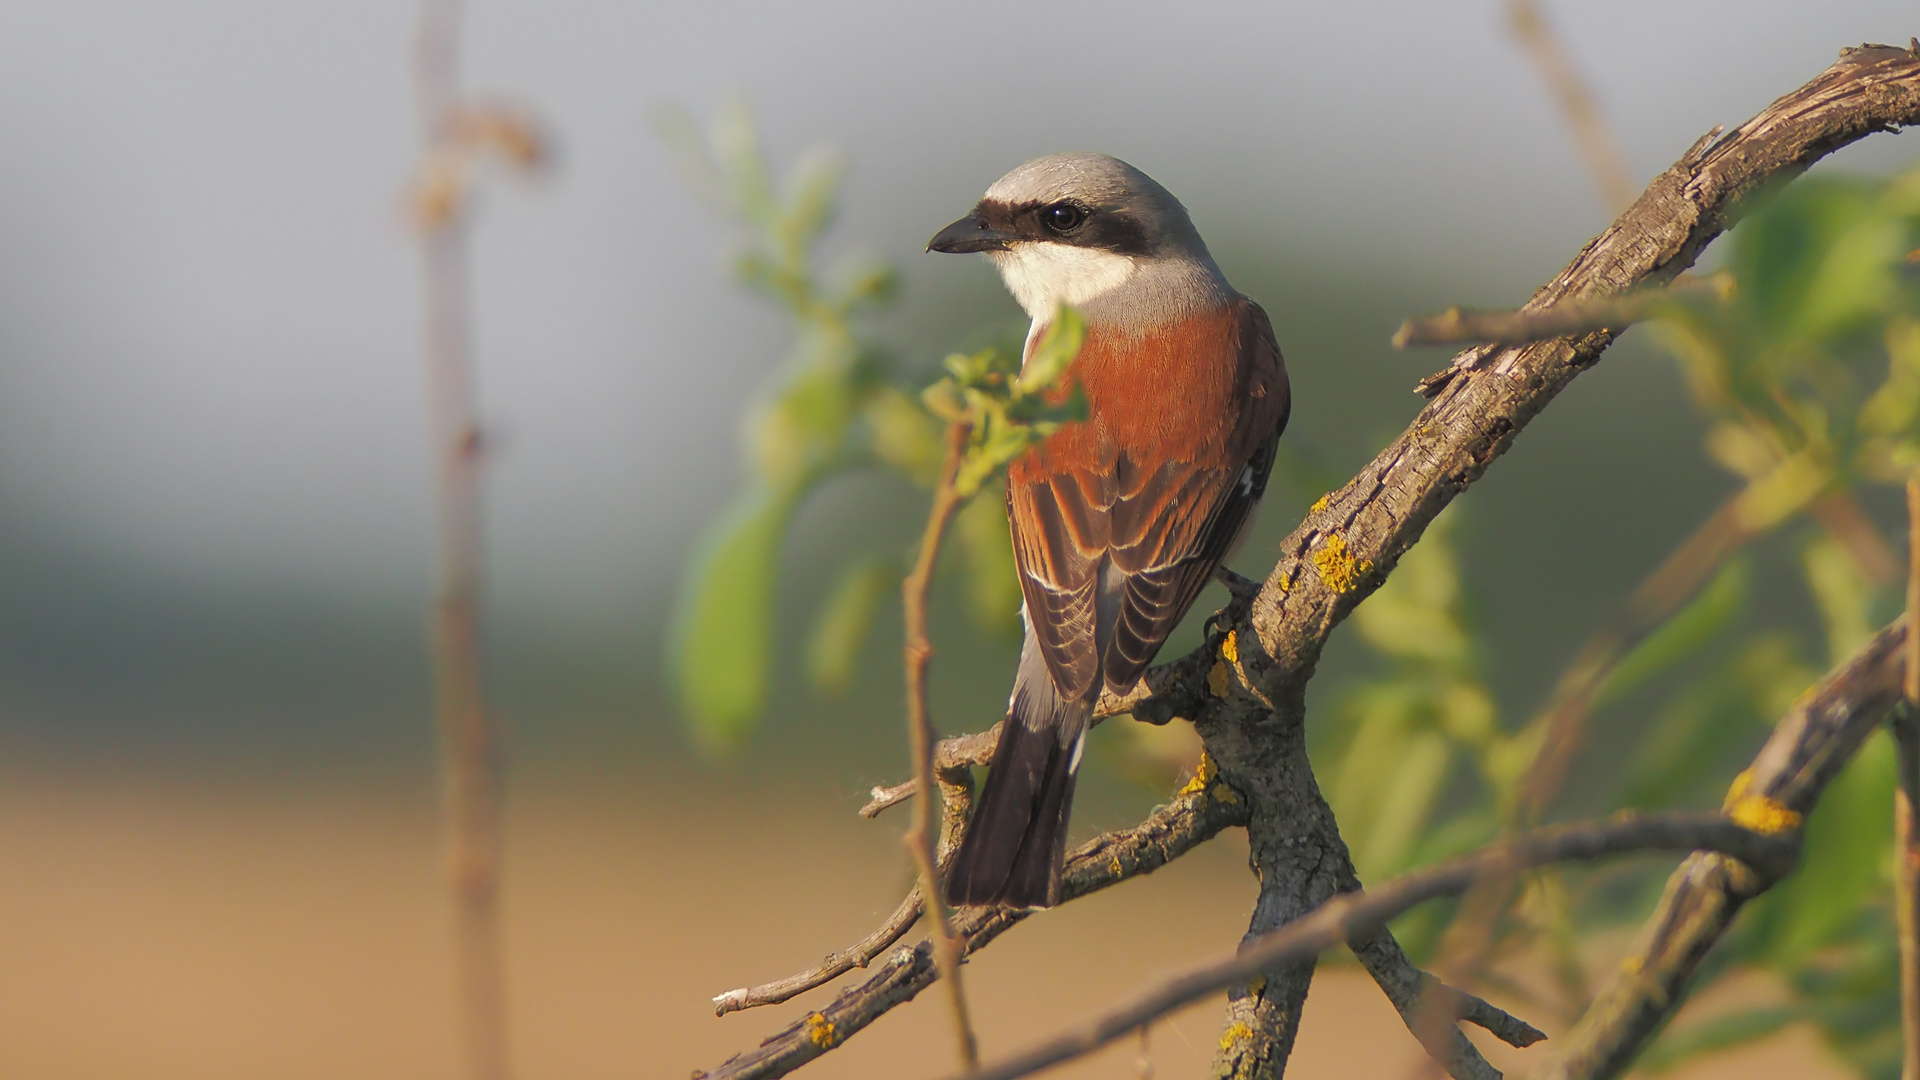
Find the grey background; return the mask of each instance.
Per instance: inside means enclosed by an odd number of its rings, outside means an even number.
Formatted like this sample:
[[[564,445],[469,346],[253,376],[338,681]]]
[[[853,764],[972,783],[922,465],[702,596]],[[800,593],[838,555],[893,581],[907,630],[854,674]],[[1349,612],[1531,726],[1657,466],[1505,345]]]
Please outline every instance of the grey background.
[[[844,148],[851,165],[834,250],[866,249],[905,268],[906,298],[882,334],[917,364],[1018,313],[981,261],[920,255],[922,243],[1011,165],[1046,151],[1099,148],[1131,160],[1183,197],[1232,280],[1274,312],[1299,401],[1291,439],[1334,468],[1351,468],[1418,407],[1408,387],[1444,354],[1395,355],[1384,343],[1399,316],[1455,303],[1511,305],[1609,218],[1496,3],[1024,4],[482,2],[471,5],[465,53],[473,90],[536,109],[559,139],[560,167],[545,183],[488,185],[474,249],[483,410],[509,440],[488,485],[496,689],[528,753],[623,746],[638,767],[683,756],[657,666],[664,607],[692,536],[733,491],[738,409],[786,350],[780,320],[726,278],[730,233],[682,189],[645,117],[665,100],[705,113],[735,95],[755,105],[776,162],[818,142]],[[404,3],[6,2],[0,20],[0,753],[420,763],[429,747],[420,613],[431,583],[415,259],[398,205],[415,147],[406,59],[413,11]],[[1664,358],[1624,346],[1570,392],[1468,500],[1470,564],[1506,704],[1526,708],[1596,614],[1702,517],[1727,482],[1698,455],[1696,426]],[[1644,180],[1716,123],[1737,123],[1862,39],[1904,42],[1920,25],[1909,2],[1552,4],[1550,8]],[[850,513],[904,539],[911,508],[885,485],[851,483],[802,520],[794,566],[829,567]],[[874,732],[873,752],[893,761],[890,676],[877,676],[851,711],[800,695],[781,704],[754,756],[781,754],[828,717]],[[967,707],[992,708],[1008,653],[951,626],[947,686]],[[1878,137],[1837,164],[1882,172],[1916,157],[1912,138]],[[1271,541],[1316,491],[1279,491],[1262,526]],[[799,616],[814,595],[803,580],[785,602]]]

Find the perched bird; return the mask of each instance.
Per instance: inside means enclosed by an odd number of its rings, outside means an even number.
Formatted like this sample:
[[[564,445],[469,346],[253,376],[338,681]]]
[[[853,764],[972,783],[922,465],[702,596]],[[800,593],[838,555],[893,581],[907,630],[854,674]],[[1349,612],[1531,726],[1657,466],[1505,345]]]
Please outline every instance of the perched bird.
[[[987,254],[1032,322],[1025,347],[1028,357],[1061,303],[1073,306],[1088,324],[1086,340],[1068,375],[1084,390],[1089,416],[1064,426],[1009,466],[1006,498],[1024,603],[1025,640],[1007,715],[969,829],[948,873],[946,892],[952,904],[1045,907],[1058,902],[1067,823],[1091,714],[1103,688],[1121,692],[1135,684],[1218,567],[1240,542],[1264,490],[1290,407],[1289,379],[1268,316],[1229,285],[1178,199],[1144,173],[1111,156],[1073,152],[1031,160],[994,183],[971,213],[938,232],[928,251]]]

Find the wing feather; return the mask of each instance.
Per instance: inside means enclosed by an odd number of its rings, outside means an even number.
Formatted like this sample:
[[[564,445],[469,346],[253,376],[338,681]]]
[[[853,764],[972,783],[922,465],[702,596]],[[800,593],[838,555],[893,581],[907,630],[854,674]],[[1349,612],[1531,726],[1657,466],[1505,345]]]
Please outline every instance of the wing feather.
[[[1260,500],[1291,405],[1284,364],[1266,316],[1251,300],[1236,301],[1231,330],[1203,355],[1175,357],[1181,364],[1230,366],[1230,393],[1216,403],[1223,411],[1224,437],[1194,442],[1188,451],[1172,453],[1128,430],[1107,430],[1099,394],[1093,395],[1093,426],[1100,439],[1077,457],[1035,451],[1024,468],[1016,467],[1008,485],[1009,514],[1030,628],[1060,694],[1070,699],[1096,693],[1101,685],[1123,690],[1136,681],[1239,539]],[[1168,401],[1169,412],[1187,408],[1189,401]]]

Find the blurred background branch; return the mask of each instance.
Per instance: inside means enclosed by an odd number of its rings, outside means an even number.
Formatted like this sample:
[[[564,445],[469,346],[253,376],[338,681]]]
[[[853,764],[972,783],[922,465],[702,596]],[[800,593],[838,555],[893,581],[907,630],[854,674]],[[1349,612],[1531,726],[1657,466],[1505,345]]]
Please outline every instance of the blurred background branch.
[[[435,703],[440,744],[447,870],[454,908],[456,989],[461,1037],[468,1075],[477,1080],[503,1080],[511,1074],[500,905],[502,745],[486,699],[482,640],[483,562],[482,487],[489,440],[477,413],[471,340],[471,274],[468,262],[469,191],[474,170],[494,158],[520,171],[537,169],[545,158],[544,138],[530,120],[509,111],[468,104],[459,83],[462,0],[420,0],[414,52],[414,83],[421,134],[421,162],[407,199],[422,246],[427,396],[434,467],[437,591],[431,620]]]
[[[1622,147],[1586,80],[1581,75],[1570,53],[1537,0],[1506,0],[1507,19],[1511,30],[1520,41],[1563,116],[1607,210],[1617,215],[1630,205],[1639,191]]]

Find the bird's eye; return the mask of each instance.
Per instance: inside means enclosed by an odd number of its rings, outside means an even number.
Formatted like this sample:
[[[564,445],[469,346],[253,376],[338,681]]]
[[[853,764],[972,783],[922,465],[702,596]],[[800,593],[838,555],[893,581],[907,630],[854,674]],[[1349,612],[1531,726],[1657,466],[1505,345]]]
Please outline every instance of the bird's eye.
[[[1041,212],[1042,219],[1047,228],[1056,233],[1063,234],[1070,233],[1084,222],[1087,216],[1086,211],[1071,202],[1060,202],[1047,207]]]

